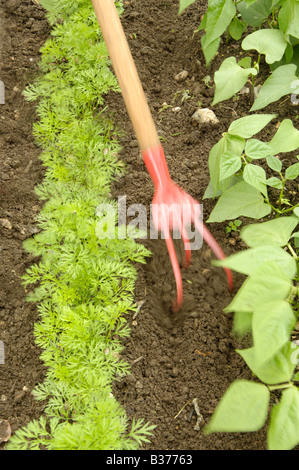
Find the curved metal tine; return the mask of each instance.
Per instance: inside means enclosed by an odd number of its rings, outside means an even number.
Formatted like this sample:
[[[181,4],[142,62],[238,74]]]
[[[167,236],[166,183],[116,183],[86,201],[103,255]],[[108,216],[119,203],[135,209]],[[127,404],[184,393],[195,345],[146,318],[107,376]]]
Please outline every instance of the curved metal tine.
[[[174,302],[172,308],[174,312],[178,312],[182,306],[183,300],[183,290],[181,274],[180,269],[175,250],[174,246],[173,241],[170,234],[169,227],[162,229],[167,246],[176,282],[177,292],[177,298]]]
[[[225,255],[223,251],[213,236],[206,227],[196,216],[195,211],[192,211],[192,221],[195,226],[196,230],[202,235],[203,239],[208,245],[216,256],[217,258],[222,260],[225,259]],[[233,280],[231,270],[225,267],[224,268],[224,269],[226,273],[228,281],[229,289],[231,292],[233,289]]]
[[[186,230],[183,224],[183,220],[182,218],[181,225],[181,233],[184,245],[185,251],[185,258],[182,264],[183,268],[186,269],[187,269],[190,264],[191,260],[191,252],[189,238],[187,234]]]

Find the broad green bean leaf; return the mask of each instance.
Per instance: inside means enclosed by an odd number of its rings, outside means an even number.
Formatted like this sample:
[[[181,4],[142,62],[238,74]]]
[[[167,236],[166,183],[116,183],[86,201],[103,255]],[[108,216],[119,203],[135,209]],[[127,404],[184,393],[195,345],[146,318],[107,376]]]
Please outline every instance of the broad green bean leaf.
[[[245,281],[230,304],[224,309],[224,312],[253,312],[263,303],[272,300],[285,300],[289,294],[292,286],[289,276],[282,270],[278,264],[272,261],[268,261],[257,268]]]
[[[289,42],[284,55],[281,60],[270,65],[271,70],[274,70],[283,65],[291,63],[296,65],[296,72],[298,76],[299,68],[299,44],[295,42],[295,41],[299,41],[299,39],[293,38],[292,36],[288,36],[288,38]],[[295,81],[293,85],[294,89],[293,90],[294,95],[295,93],[295,99],[297,94],[299,93],[294,90],[298,90],[298,86]],[[295,44],[294,46],[293,41]]]
[[[257,189],[267,198],[267,197],[266,174],[264,169],[260,166],[251,164],[247,164],[244,169],[243,173],[243,177],[245,181],[253,187]]]
[[[282,189],[283,185],[281,180],[276,177],[272,177],[266,180],[266,184],[271,187],[278,189]]]
[[[291,35],[299,39],[299,4],[298,0],[286,0],[279,12],[278,21],[279,19],[279,28],[287,34]]]
[[[244,181],[239,182],[225,191],[220,197],[208,220],[209,223],[214,222],[221,222],[227,220],[232,220],[238,218],[239,216],[250,217],[255,219],[259,219],[268,215],[271,211],[270,206],[264,203],[264,199],[258,190]]]
[[[209,2],[207,13],[206,33],[207,33],[209,43],[220,37],[228,27],[236,12],[236,9],[233,0],[213,0]]]
[[[286,345],[284,345],[278,353],[268,361],[261,364],[256,360],[255,347],[243,350],[236,350],[242,357],[253,373],[263,382],[270,385],[282,383],[290,381],[293,375],[296,364],[296,362],[292,360],[294,352],[293,345],[289,340]]]
[[[294,54],[294,50],[291,44],[288,42],[285,52],[284,56],[285,58],[285,62],[286,64],[290,63],[292,58]]]
[[[274,154],[273,150],[269,147],[267,143],[260,141],[256,139],[248,139],[245,146],[245,151],[246,155],[252,159],[256,159],[265,158],[269,156]]]
[[[257,361],[261,364],[269,360],[287,343],[296,324],[296,317],[289,303],[284,300],[271,300],[267,302],[264,302],[254,310],[252,321],[252,331],[255,350],[255,356]]]
[[[215,432],[251,432],[259,430],[265,423],[267,416],[270,397],[270,393],[265,385],[245,380],[237,380],[231,384],[223,396],[214,413],[209,423],[204,429],[204,434],[209,434]]]
[[[225,220],[232,220],[237,218],[240,216],[249,217],[259,219],[268,215],[271,211],[270,206],[264,203],[264,199],[258,190],[245,182],[246,181],[241,181],[228,189],[221,195],[216,205],[209,218],[208,222],[221,222]]]
[[[290,361],[293,366],[298,368],[299,364],[299,347],[296,343],[298,342],[293,341],[289,343],[292,351],[290,359]],[[299,374],[299,372],[297,372],[297,377]],[[294,377],[293,380],[296,380]]]
[[[270,15],[272,7],[272,0],[258,0],[251,5],[248,5],[246,1],[244,0],[237,4],[237,7],[242,16],[242,20],[246,22],[249,25],[255,27],[260,26],[266,18]]]
[[[271,413],[270,422],[268,432],[268,450],[292,450],[299,442],[299,391],[297,387],[293,386],[283,391],[280,402],[279,404],[273,406]]]
[[[195,2],[195,0],[180,0],[179,9],[179,14],[180,14],[189,6]]]
[[[207,20],[207,13],[205,13],[203,17],[197,30],[197,32],[204,30],[206,28]]]
[[[289,119],[284,119],[281,123],[277,131],[271,141],[268,143],[275,153],[290,152],[297,149],[299,146],[299,131],[294,127],[293,122]]]
[[[251,58],[249,57],[246,57],[242,58],[242,59],[238,61],[238,65],[244,68],[250,68],[251,66]]]
[[[221,191],[219,191],[215,193],[212,183],[212,181],[210,180],[204,194],[203,199],[213,198],[215,197],[219,197],[221,195]]]
[[[227,141],[225,137],[223,137],[211,148],[209,155],[209,170],[212,187],[214,192],[213,197],[215,197],[218,192],[219,188],[219,181],[220,161],[222,156],[227,150]]]
[[[236,135],[244,138],[248,139],[259,132],[273,119],[278,116],[275,114],[255,114],[240,118],[232,122],[229,127],[228,132],[230,134]]]
[[[252,247],[270,245],[281,246],[285,246],[288,242],[294,229],[296,228],[299,222],[297,217],[291,216],[285,216],[278,219],[269,220],[265,222],[258,224],[252,224],[242,228],[241,231],[240,236],[248,246]]]
[[[232,155],[237,155],[241,157],[241,155],[245,147],[245,139],[241,137],[233,135],[231,135],[227,133],[225,137],[227,144],[227,153],[229,153]]]
[[[221,181],[229,177],[234,174],[241,168],[242,164],[240,155],[233,155],[225,153],[222,157],[220,161],[220,168],[219,181]]]
[[[294,212],[294,213],[298,218],[299,216],[299,207],[296,207],[293,212]]]
[[[289,36],[289,41],[292,46],[295,47],[299,44],[299,36],[298,38],[293,36]]]
[[[265,107],[269,104],[280,99],[281,97],[294,91],[292,84],[297,80],[296,71],[296,65],[292,64],[287,64],[279,67],[269,76],[262,86],[258,95],[258,96],[250,110],[251,111],[257,110]]]
[[[248,68],[244,69],[237,64],[235,57],[229,57],[223,61],[219,69],[215,74],[214,78],[215,84],[215,92],[214,99],[212,105],[214,105],[222,101],[226,100],[230,98],[236,93],[244,86],[248,79],[249,75],[256,75],[257,73],[256,68]]]
[[[202,37],[201,42],[202,47],[206,62],[207,66],[211,61],[217,52],[220,42],[220,38],[229,25],[235,14],[236,10],[233,0],[214,0],[209,2],[208,9],[206,14],[205,25],[206,34]]]
[[[229,26],[228,31],[230,35],[234,40],[238,40],[241,39],[243,33],[246,29],[247,26],[245,22],[241,21],[235,16],[233,20]]]
[[[252,321],[253,313],[251,312],[236,312],[234,313],[233,326],[233,333],[234,335],[243,337],[245,335],[251,332],[252,328]]]
[[[220,37],[211,42],[209,42],[208,37],[206,34],[201,38],[201,44],[205,58],[206,64],[208,66],[216,54],[218,50],[220,42]]]
[[[204,194],[203,199],[218,197],[222,194],[223,191],[243,180],[243,179],[242,175],[233,175],[233,176],[226,180],[225,180],[219,184],[219,187],[223,189],[221,191],[219,188],[218,192],[214,193],[213,185],[212,184],[211,179],[209,182]]]
[[[292,234],[292,238],[294,238],[294,243],[296,248],[298,248],[299,246],[299,232],[295,232]]]
[[[284,0],[272,0],[272,8],[276,6],[279,7],[286,1]]]
[[[281,59],[283,55],[288,44],[284,36],[283,31],[276,29],[261,29],[246,36],[242,42],[242,48],[245,50],[249,50],[253,49],[257,51],[261,54],[265,54],[265,59],[268,64],[271,64]]]
[[[212,148],[209,155],[209,169],[212,186],[214,191],[213,198],[219,193],[217,192],[226,190],[229,187],[230,181],[227,180],[220,182],[220,165],[221,159],[224,154],[236,155],[241,157],[243,151],[245,146],[245,140],[236,136],[232,136],[227,134],[218,141]]]
[[[295,259],[290,254],[280,247],[269,245],[263,245],[236,253],[228,257],[224,260],[217,260],[213,261],[213,265],[228,268],[246,275],[251,275],[260,266],[264,263],[271,260],[277,263],[284,272],[291,278],[295,277],[297,270],[297,265]]]
[[[280,246],[285,246],[288,242],[294,229],[295,229],[299,222],[297,217],[291,216],[285,216],[276,219],[261,223],[248,225],[241,229],[240,236],[245,243],[249,246],[252,247],[269,245]]]
[[[296,163],[287,168],[285,174],[285,178],[291,180],[296,179],[299,175],[299,162],[297,163]]]
[[[279,158],[269,155],[266,159],[268,165],[272,170],[277,172],[281,172],[282,167],[282,163],[279,159]]]

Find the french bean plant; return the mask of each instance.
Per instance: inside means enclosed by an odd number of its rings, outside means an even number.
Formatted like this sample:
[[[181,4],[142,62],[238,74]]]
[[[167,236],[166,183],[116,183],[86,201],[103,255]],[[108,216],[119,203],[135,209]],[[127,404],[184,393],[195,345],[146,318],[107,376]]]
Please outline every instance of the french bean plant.
[[[216,266],[225,266],[246,276],[246,280],[224,311],[234,313],[233,332],[240,337],[248,334],[251,339],[251,348],[237,350],[252,372],[252,380],[237,380],[229,386],[204,430],[206,434],[217,432],[254,432],[265,426],[268,419],[267,440],[269,450],[291,450],[299,444],[299,353],[298,342],[292,340],[292,334],[298,325],[299,309],[299,211],[298,192],[299,158],[296,154],[299,147],[299,132],[290,118],[278,122],[277,129],[271,140],[265,142],[255,137],[274,119],[280,119],[278,114],[253,113],[242,117],[232,122],[228,129],[210,151],[209,158],[210,181],[204,197],[218,200],[207,222],[213,223],[243,219],[240,237],[248,248],[230,256],[223,262],[215,261]],[[198,30],[202,32],[201,43],[207,66],[211,63],[219,48],[222,36],[226,35],[226,39],[242,40],[240,46],[243,51],[255,51],[256,61],[247,55],[239,61],[233,56],[225,59],[214,76],[215,90],[213,106],[234,96],[248,81],[254,87],[262,56],[268,66],[269,73],[249,111],[259,111],[287,94],[297,101],[299,53],[299,2],[295,0],[210,0]],[[196,0],[180,0],[180,13]]]

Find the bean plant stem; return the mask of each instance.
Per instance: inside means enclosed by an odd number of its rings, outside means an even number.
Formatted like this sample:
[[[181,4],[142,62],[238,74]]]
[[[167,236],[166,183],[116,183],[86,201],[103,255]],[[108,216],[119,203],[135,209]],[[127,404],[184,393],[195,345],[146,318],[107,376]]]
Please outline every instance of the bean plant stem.
[[[282,211],[282,213],[286,213],[292,211],[297,207],[299,207],[299,204],[296,204],[296,205]]]
[[[241,157],[245,164],[246,166],[248,163],[248,162],[246,158],[246,155],[244,154],[242,154]]]
[[[290,388],[294,386],[292,382],[290,382],[285,384],[273,385],[274,386],[268,385],[269,392],[270,391],[272,391],[281,389],[285,389]]]
[[[281,206],[284,192],[284,188],[285,188],[286,181],[283,177],[281,173],[280,174],[282,181],[282,187],[279,198],[279,210],[281,210]]]
[[[290,243],[287,244],[287,245],[291,253],[295,260],[299,259],[298,258],[297,254],[295,253]]]
[[[272,209],[273,210],[277,213],[280,214],[281,212],[272,205],[268,199],[265,199],[265,201]]]

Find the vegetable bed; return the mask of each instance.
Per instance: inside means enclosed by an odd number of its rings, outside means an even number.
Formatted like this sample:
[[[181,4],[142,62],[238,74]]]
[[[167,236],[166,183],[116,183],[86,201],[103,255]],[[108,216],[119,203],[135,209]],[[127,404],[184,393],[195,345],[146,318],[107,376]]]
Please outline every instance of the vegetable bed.
[[[130,309],[131,293],[123,310],[128,324],[114,332],[115,350],[107,345],[106,356],[112,353],[111,366],[116,372],[112,392],[121,408],[114,408],[121,417],[124,409],[129,423],[123,418],[119,427],[115,426],[115,433],[122,435],[128,423],[127,438],[119,441],[125,449],[134,438],[148,437],[150,442],[143,443],[142,449],[206,450],[267,449],[267,423],[255,432],[217,433],[205,434],[204,430],[226,390],[237,379],[259,382],[236,349],[250,348],[252,342],[249,334],[242,338],[232,333],[236,325],[233,312],[226,309],[245,280],[246,271],[234,275],[235,291],[229,294],[225,273],[219,267],[213,266],[210,251],[205,245],[192,253],[192,263],[188,270],[182,272],[184,291],[184,306],[179,314],[174,315],[168,306],[175,295],[175,283],[164,241],[147,239],[137,241],[141,255],[136,257],[124,241],[117,249],[131,252],[127,258],[139,272],[134,289],[135,306]],[[35,105],[25,100],[20,92],[40,74],[37,64],[40,49],[51,31],[38,2],[9,0],[2,7],[6,39],[2,53],[2,79],[6,86],[5,105],[0,105],[4,139],[3,158],[0,186],[1,208],[1,267],[2,283],[0,321],[0,339],[5,345],[5,363],[0,365],[0,419],[9,422],[13,433],[42,415],[47,402],[37,401],[30,392],[38,383],[42,399],[42,383],[47,371],[40,359],[41,350],[35,344],[33,328],[39,321],[39,298],[32,297],[33,303],[28,303],[21,278],[36,259],[23,251],[23,242],[39,231],[34,219],[44,204],[33,192],[35,185],[43,181],[45,171],[39,159],[40,150],[33,142],[31,127],[36,118],[34,113]],[[207,2],[198,0],[178,17],[179,3],[162,0],[131,0],[123,3],[122,22],[164,147],[171,177],[196,199],[203,203],[204,221],[210,217],[217,201],[210,198],[203,199],[210,181],[208,154],[228,130],[233,121],[249,114],[253,99],[250,93],[241,93],[212,107],[215,92],[213,78],[224,59],[235,55],[239,60],[246,55],[255,57],[254,51],[242,52],[237,40],[221,41],[218,54],[207,68],[198,33],[194,34],[207,8]],[[121,95],[116,91],[110,91],[99,108],[107,106],[111,124],[109,135],[112,152],[117,152],[120,144],[119,159],[127,165],[125,173],[119,173],[110,186],[108,197],[126,196],[126,205],[142,204],[149,208],[153,195],[153,186],[141,158],[136,139],[127,115]],[[228,256],[248,247],[240,236],[240,227],[252,223],[252,219],[237,216],[238,222],[227,220],[207,225]],[[253,137],[269,142],[284,119],[291,119],[296,128],[298,120],[298,106],[291,103],[288,95],[261,111],[276,116]],[[191,118],[198,107],[213,109],[220,122],[200,126]],[[82,448],[89,443],[80,442],[80,433],[72,433],[70,425],[67,429],[68,439],[58,435],[57,444],[61,448]],[[298,179],[291,179],[285,188],[291,205],[298,203]],[[284,169],[297,162],[295,151],[280,156]],[[261,58],[259,76],[255,84],[262,83],[268,75],[267,65]],[[271,392],[270,407],[280,402],[281,390]],[[294,322],[291,334],[292,342],[299,339],[298,327]],[[73,419],[74,415],[68,413],[74,404],[64,403],[66,419]],[[7,429],[3,429],[0,447],[5,447]],[[134,273],[128,269],[120,274],[134,280]],[[144,247],[153,254],[144,265],[139,263],[148,253]],[[130,374],[124,374],[127,366],[118,366],[117,361],[130,366]],[[184,70],[189,73],[182,80],[176,76]],[[176,243],[178,257],[182,255],[181,244]],[[274,219],[265,212],[262,222]],[[269,192],[279,196],[275,187],[269,187]],[[44,429],[45,440],[41,445],[45,444],[49,432]],[[128,214],[127,223],[133,219],[134,214]],[[51,422],[54,430],[59,420]],[[143,423],[156,426],[154,430],[149,427]],[[131,328],[130,335],[123,328]],[[133,432],[141,428],[143,433]]]

